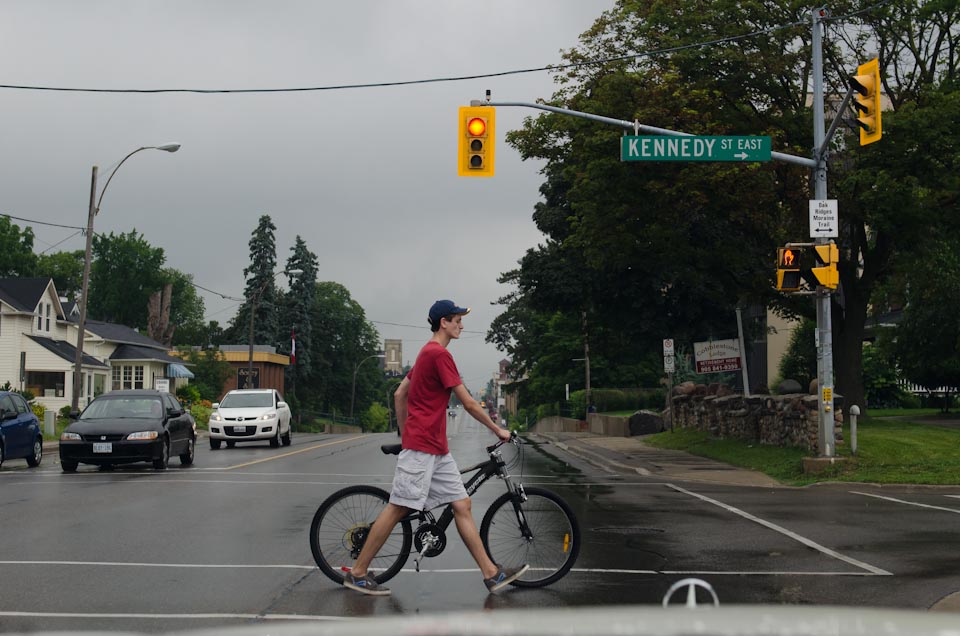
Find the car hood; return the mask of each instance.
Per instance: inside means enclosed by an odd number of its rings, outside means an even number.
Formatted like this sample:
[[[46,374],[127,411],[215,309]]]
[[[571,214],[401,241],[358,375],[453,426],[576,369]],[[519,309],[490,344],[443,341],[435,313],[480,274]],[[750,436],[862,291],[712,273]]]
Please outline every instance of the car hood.
[[[161,420],[149,418],[107,418],[103,419],[78,420],[67,426],[66,431],[83,435],[90,434],[123,434],[137,431],[152,430],[162,431],[163,427]]]
[[[272,407],[246,407],[242,408],[219,408],[218,411],[221,417],[228,418],[244,417],[245,418],[254,418],[268,412],[272,412],[276,409]]]

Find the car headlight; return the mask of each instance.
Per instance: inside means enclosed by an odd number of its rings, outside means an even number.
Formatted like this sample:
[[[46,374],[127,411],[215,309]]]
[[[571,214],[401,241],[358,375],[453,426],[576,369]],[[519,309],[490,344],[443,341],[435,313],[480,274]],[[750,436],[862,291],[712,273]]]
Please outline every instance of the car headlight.
[[[155,431],[141,431],[129,434],[127,437],[128,440],[154,440],[158,438],[158,433]]]
[[[264,413],[260,418],[262,420],[269,420],[276,419],[277,417],[277,413],[275,412]]]
[[[79,434],[72,432],[63,432],[60,437],[61,442],[62,441],[77,440],[81,440],[81,436]]]
[[[217,413],[212,413],[210,416],[209,420],[218,422],[222,420],[221,414]]]

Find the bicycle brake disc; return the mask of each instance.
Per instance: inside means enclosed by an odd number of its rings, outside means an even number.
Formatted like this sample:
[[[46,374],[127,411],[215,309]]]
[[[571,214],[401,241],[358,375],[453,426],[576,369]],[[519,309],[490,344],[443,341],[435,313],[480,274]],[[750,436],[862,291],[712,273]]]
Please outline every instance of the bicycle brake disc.
[[[416,531],[414,537],[414,545],[417,553],[421,552],[428,542],[428,538],[432,539],[433,545],[424,554],[425,557],[434,557],[442,553],[446,545],[446,539],[445,534],[437,525],[428,523],[419,526]]]

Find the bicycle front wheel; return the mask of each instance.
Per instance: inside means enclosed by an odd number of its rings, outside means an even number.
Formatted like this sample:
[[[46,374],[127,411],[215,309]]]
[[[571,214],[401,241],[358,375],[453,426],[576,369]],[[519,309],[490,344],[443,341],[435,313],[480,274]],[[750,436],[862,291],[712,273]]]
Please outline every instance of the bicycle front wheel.
[[[338,584],[343,584],[344,568],[350,568],[358,556],[368,536],[372,525],[389,500],[389,493],[379,488],[363,485],[348,487],[336,492],[325,500],[315,514],[310,529],[310,545],[315,561],[324,574]],[[409,555],[412,539],[412,529],[409,521],[401,521],[393,530],[382,547],[372,561],[370,567],[376,581],[382,583],[396,575],[404,565]]]
[[[486,552],[494,562],[503,567],[514,567],[527,563],[530,567],[525,574],[510,584],[521,587],[540,587],[548,585],[560,579],[571,569],[579,553],[581,539],[579,525],[573,511],[563,499],[549,490],[532,487],[526,490],[527,501],[517,504],[512,493],[506,493],[493,502],[482,520],[480,534]],[[521,513],[532,535],[529,539],[522,534]]]

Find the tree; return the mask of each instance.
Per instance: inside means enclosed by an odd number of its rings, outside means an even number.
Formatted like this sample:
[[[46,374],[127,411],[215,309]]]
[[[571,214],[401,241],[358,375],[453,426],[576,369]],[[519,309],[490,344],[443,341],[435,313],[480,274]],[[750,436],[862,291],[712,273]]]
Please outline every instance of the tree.
[[[91,268],[88,314],[90,318],[122,324],[138,329],[145,329],[147,325],[149,299],[151,294],[163,287],[165,277],[162,268],[165,258],[164,249],[152,247],[135,229],[126,234],[97,235],[93,239],[93,260]]]
[[[269,216],[262,214],[248,244],[250,252],[250,265],[243,270],[246,277],[245,301],[234,318],[231,330],[234,342],[249,343],[249,325],[251,305],[255,300],[254,332],[253,336],[254,344],[258,343],[275,344],[278,339],[278,299],[275,284],[276,253],[275,236],[276,227]]]
[[[628,347],[642,356],[654,353],[663,334],[709,336],[741,302],[769,305],[794,316],[814,315],[810,301],[786,298],[772,292],[774,247],[807,236],[807,208],[812,195],[808,169],[780,162],[761,164],[619,162],[615,151],[622,131],[584,119],[549,114],[527,119],[523,128],[506,136],[523,157],[545,159],[542,201],[533,217],[548,241],[529,254],[512,280],[519,286],[515,296],[508,296],[507,314],[518,310],[525,317],[590,310],[588,321],[592,348],[595,333],[630,333]],[[956,219],[957,163],[953,80],[960,65],[956,3],[909,1],[873,6],[847,1],[831,7],[834,15],[852,14],[833,23],[825,49],[828,93],[846,93],[846,75],[870,47],[879,48],[894,112],[884,114],[884,141],[865,148],[837,142],[830,166],[830,196],[841,199],[841,291],[837,294],[833,318],[837,388],[852,403],[862,403],[861,340],[873,289],[897,269],[898,254],[917,251],[916,232],[928,228],[932,212],[942,219]],[[812,114],[806,105],[810,83],[810,8],[785,1],[763,3],[621,0],[581,36],[579,46],[563,54],[570,66],[556,77],[560,87],[548,103],[696,134],[770,134],[775,149],[807,157],[812,143]],[[578,306],[533,288],[538,272],[566,272],[564,262],[581,262],[587,286],[576,279],[571,286],[587,301]],[[542,335],[514,316],[493,324],[507,330],[490,338],[533,356],[534,350],[520,339]],[[702,42],[742,35],[746,29],[755,34],[722,45],[698,46]],[[669,48],[673,53],[643,54]]]
[[[230,363],[223,358],[218,350],[212,349],[206,349],[202,350],[181,348],[181,355],[190,366],[194,377],[190,384],[198,389],[201,398],[212,401],[217,401],[224,393],[223,389],[226,382],[233,372]]]
[[[903,377],[932,391],[942,387],[960,387],[960,313],[956,310],[960,305],[960,244],[954,239],[937,241],[930,251],[930,257],[917,265],[915,272],[916,283],[910,286],[907,293],[908,302],[902,321],[897,327],[896,351]]]
[[[315,282],[318,274],[318,263],[316,255],[307,249],[306,244],[298,234],[286,264],[286,270],[301,270],[301,274],[289,276],[289,290],[284,299],[284,316],[283,333],[296,332],[297,350],[294,363],[287,371],[294,387],[297,381],[306,380],[312,364],[311,343],[313,338],[312,311],[316,290]]]
[[[169,324],[175,326],[171,342],[181,345],[205,346],[210,344],[209,339],[203,337],[205,305],[203,298],[198,295],[194,282],[194,275],[185,273],[173,268],[165,268],[162,273],[167,283],[171,285],[170,315]]]
[[[8,216],[0,215],[0,277],[30,277],[35,275],[37,258],[33,251],[34,236],[32,228],[26,227],[21,230]]]
[[[346,288],[336,282],[317,282],[315,286],[315,296],[309,319],[312,325],[310,352],[312,363],[306,380],[298,389],[300,403],[306,407],[326,412],[337,411],[341,413],[349,411],[354,370],[361,360],[377,352],[380,338],[376,330],[366,318],[363,308],[353,299]],[[378,401],[384,394],[382,372],[373,364],[368,362],[360,366],[356,379],[355,413],[362,412],[370,402]]]
[[[50,254],[40,254],[37,258],[36,275],[42,277],[53,279],[58,293],[72,301],[76,301],[82,291],[82,279],[84,256],[84,250],[77,250],[72,252],[57,252]]]

